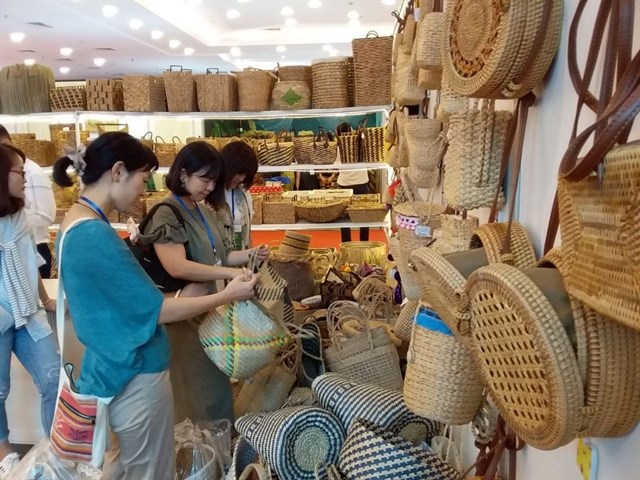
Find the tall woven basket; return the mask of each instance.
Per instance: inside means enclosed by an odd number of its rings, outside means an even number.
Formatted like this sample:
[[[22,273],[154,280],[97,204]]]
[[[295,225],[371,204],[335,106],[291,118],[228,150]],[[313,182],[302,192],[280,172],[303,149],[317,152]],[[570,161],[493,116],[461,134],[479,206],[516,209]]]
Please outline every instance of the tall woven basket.
[[[40,65],[27,66],[18,64],[4,67],[0,71],[0,103],[4,114],[23,114],[39,112],[50,112],[49,91],[55,87],[54,75],[50,68]]]
[[[240,72],[236,72],[238,91],[238,111],[265,111],[269,109],[271,94],[275,78],[274,74],[269,71],[251,68],[248,68]]]
[[[168,112],[192,112],[197,110],[196,84],[191,69],[184,69],[178,65],[171,65],[169,70],[163,72],[163,76],[167,101]]]
[[[167,110],[165,87],[163,77],[157,77],[146,75],[125,75],[123,78],[123,87],[124,105],[125,111],[144,112],[166,112]]]
[[[355,106],[382,105],[387,105],[391,103],[391,81],[393,36],[380,37],[374,32],[369,32],[366,38],[354,39],[352,45],[354,62]]]
[[[272,102],[271,106],[272,110],[298,110],[311,108],[311,93],[309,85],[304,81],[279,81],[274,86],[272,93]]]
[[[235,111],[237,107],[237,81],[235,75],[221,72],[217,69],[213,74],[214,69],[208,68],[207,74],[194,76],[196,84],[198,109],[203,112],[226,112]]]
[[[327,58],[317,59],[312,62],[313,85],[312,92],[312,104],[313,108],[343,108],[353,106],[350,86],[352,81],[353,61],[353,57],[335,57],[333,58]]]

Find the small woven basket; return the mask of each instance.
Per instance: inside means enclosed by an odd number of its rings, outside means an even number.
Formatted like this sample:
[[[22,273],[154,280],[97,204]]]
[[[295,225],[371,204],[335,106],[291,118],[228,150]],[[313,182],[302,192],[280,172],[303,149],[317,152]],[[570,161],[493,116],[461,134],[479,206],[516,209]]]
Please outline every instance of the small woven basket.
[[[279,81],[273,86],[271,105],[271,110],[299,110],[311,108],[311,91],[309,85],[304,81]]]
[[[65,111],[86,110],[87,102],[86,90],[84,86],[74,86],[72,87],[58,87],[50,90],[51,111]]]
[[[361,204],[353,205],[347,208],[347,213],[351,221],[359,223],[376,222],[383,222],[388,212],[384,204],[378,203],[359,203]]]
[[[123,85],[124,107],[125,111],[142,112],[166,112],[167,108],[165,87],[163,77],[159,77],[147,75],[125,75],[123,78]]]
[[[354,67],[354,75],[355,95],[354,106],[387,105],[391,103],[391,81],[393,36],[380,37],[374,32],[369,32],[366,38],[354,39],[352,43]]]
[[[86,84],[87,110],[91,111],[124,111],[123,81],[118,79],[87,79]]]
[[[312,88],[312,108],[317,109],[342,108],[353,106],[351,94],[352,88],[349,83],[352,81],[353,63],[353,57],[335,57],[333,58],[327,58],[317,59],[312,62],[313,85]]]
[[[298,201],[296,204],[296,212],[299,217],[313,223],[325,223],[337,220],[344,216],[348,202],[344,200],[336,200],[314,199],[313,200],[303,201]]]
[[[76,148],[76,139],[75,124],[50,124],[49,126],[51,139],[55,146],[55,154],[57,159],[65,155],[65,148],[69,148],[73,149]],[[80,133],[80,140],[81,144],[85,145],[88,143],[89,135],[89,131],[81,130]]]
[[[154,144],[154,152],[155,152],[161,167],[170,167],[175,159],[179,151],[182,147],[182,143],[180,139],[174,136],[171,143],[168,143],[161,137],[157,135]]]
[[[197,93],[197,102],[199,110],[203,112],[228,112],[235,111],[237,107],[237,80],[235,75],[217,71],[213,73],[214,69],[208,68],[206,74],[202,75],[194,75]]]
[[[263,213],[263,224],[295,224],[297,220],[296,211],[296,205],[294,199],[290,198],[283,198],[282,195],[265,195],[265,197],[262,205]]]
[[[259,225],[263,223],[263,212],[264,194],[251,194],[252,203],[254,212],[251,221],[251,225]]]
[[[38,140],[35,138],[35,134],[29,133],[24,134],[11,134],[12,144],[24,153],[26,157],[32,160],[41,166],[51,166],[57,159],[55,146],[54,142],[45,140]]]
[[[197,104],[196,85],[191,69],[184,69],[179,65],[171,65],[169,70],[163,72],[163,76],[167,103],[168,112],[193,112],[198,110]]]
[[[464,216],[456,215],[446,214],[441,216],[441,227],[434,234],[436,241],[432,246],[435,250],[442,254],[465,251],[471,249],[471,239],[475,231],[478,227],[479,221],[477,217],[462,215]]]
[[[270,71],[248,68],[240,72],[236,72],[238,92],[238,111],[264,111],[269,110],[270,100],[271,94],[275,80],[274,74]]]

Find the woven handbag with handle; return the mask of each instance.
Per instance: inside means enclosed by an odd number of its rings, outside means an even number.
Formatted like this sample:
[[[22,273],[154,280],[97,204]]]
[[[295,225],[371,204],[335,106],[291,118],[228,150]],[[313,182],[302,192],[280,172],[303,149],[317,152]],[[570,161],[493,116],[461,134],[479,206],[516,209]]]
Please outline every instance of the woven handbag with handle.
[[[259,165],[274,166],[283,166],[290,165],[294,159],[294,147],[292,141],[285,141],[286,137],[278,135],[272,134],[268,137],[276,140],[272,143],[268,143],[268,139],[266,137],[255,149]]]

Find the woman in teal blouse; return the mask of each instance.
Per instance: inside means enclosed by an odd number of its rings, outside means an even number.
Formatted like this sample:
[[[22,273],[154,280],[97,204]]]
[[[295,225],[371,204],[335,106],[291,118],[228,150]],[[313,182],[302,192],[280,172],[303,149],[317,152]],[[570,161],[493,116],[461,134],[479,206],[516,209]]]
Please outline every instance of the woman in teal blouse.
[[[201,285],[193,283],[184,288],[179,296],[165,298],[146,274],[128,248],[108,222],[107,215],[114,209],[123,212],[131,211],[138,197],[144,193],[145,182],[158,165],[155,155],[132,136],[122,132],[110,132],[102,135],[91,143],[85,153],[76,152],[58,160],[54,168],[54,179],[61,187],[72,184],[66,169],[73,164],[85,187],[83,194],[69,211],[61,225],[61,231],[66,232],[61,267],[69,309],[77,336],[86,349],[77,383],[80,392],[102,397],[114,397],[108,407],[110,427],[117,440],[116,446],[106,454],[103,479],[174,479],[173,407],[168,371],[170,356],[169,344],[164,325],[193,317],[228,302],[253,296],[256,277],[237,277],[218,293],[203,295],[207,292]],[[88,219],[66,230],[77,219]]]

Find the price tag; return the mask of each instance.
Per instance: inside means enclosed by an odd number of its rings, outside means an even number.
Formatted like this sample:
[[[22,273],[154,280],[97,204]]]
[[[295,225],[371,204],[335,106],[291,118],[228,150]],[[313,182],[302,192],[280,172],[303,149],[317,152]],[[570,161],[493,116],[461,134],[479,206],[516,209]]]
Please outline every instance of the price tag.
[[[417,236],[424,237],[431,237],[432,235],[432,228],[428,226],[424,225],[417,225],[415,229],[415,233]]]
[[[592,445],[588,439],[579,439],[577,449],[577,464],[584,479],[585,480],[597,480],[598,458],[598,451],[596,447]]]

